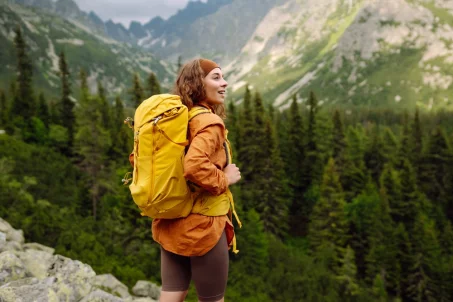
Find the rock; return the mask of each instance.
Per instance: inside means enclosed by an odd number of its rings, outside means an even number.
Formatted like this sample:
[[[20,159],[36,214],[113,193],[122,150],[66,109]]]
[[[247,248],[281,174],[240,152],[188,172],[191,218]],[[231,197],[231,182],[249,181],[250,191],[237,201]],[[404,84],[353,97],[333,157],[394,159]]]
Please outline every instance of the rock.
[[[33,285],[39,283],[39,281],[38,279],[33,277],[28,277],[30,278],[19,279],[21,280],[12,281],[1,286],[0,287],[0,288],[11,287],[19,287],[29,285]]]
[[[50,266],[54,261],[55,256],[54,256],[48,252],[30,249],[23,252],[17,252],[16,255],[22,260],[26,267],[29,273],[33,276],[40,279],[45,279],[48,275],[48,270]]]
[[[0,219],[0,232],[6,234],[6,241],[14,241],[20,243],[18,244],[23,244],[24,242],[23,230],[16,230],[12,228],[10,224],[1,218]]]
[[[61,301],[55,292],[52,288],[52,284],[55,282],[55,278],[48,278],[40,281],[35,278],[26,278],[28,279],[21,280],[7,284],[0,288],[0,301],[5,302],[26,302],[30,301],[49,302],[57,302]]]
[[[136,296],[143,297],[149,297],[153,299],[158,300],[160,296],[161,288],[156,285],[153,283],[146,281],[139,280],[133,288],[132,291]]]
[[[127,298],[131,296],[128,291],[128,287],[115,278],[113,275],[109,274],[105,274],[103,275],[99,275],[94,278],[93,285],[116,296],[123,298]]]
[[[95,273],[91,267],[78,261],[74,260],[58,255],[55,255],[47,273],[49,277],[55,277],[56,281],[52,286],[52,288],[56,293],[58,297],[61,301],[78,301],[89,294],[91,292],[93,279],[95,277]]]
[[[97,289],[81,300],[80,302],[124,302],[124,300],[120,298],[101,290]]]
[[[5,246],[4,247],[3,251],[13,251],[11,252],[17,251],[21,251],[22,249],[22,248],[21,244],[15,241],[7,241]]]
[[[5,233],[5,234],[12,230],[13,230],[13,229],[10,224],[6,221],[4,219],[0,218],[0,232]]]
[[[23,249],[26,250],[30,249],[35,250],[42,251],[50,254],[54,254],[55,251],[56,250],[50,247],[45,246],[38,243],[26,243],[24,244],[23,245]]]
[[[157,302],[157,300],[152,299],[148,297],[143,297],[139,298],[136,298],[131,301],[133,302]]]
[[[0,252],[7,250],[5,248],[7,243],[6,238],[6,233],[0,231]]]
[[[27,270],[23,262],[16,255],[9,251],[5,251],[0,254],[0,284],[3,284],[12,281],[20,279],[26,277]]]
[[[18,243],[22,245],[24,242],[24,238],[23,231],[21,230],[14,230],[14,228],[11,232],[7,233],[7,241],[13,241]]]

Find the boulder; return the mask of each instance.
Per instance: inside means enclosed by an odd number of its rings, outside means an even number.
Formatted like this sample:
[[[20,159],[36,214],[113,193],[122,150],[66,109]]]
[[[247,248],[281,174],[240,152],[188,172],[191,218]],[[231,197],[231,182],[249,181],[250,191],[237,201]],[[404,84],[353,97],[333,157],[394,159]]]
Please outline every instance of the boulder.
[[[60,300],[56,293],[52,288],[52,284],[55,282],[55,278],[48,278],[43,280],[39,280],[35,278],[28,278],[21,280],[17,281],[6,284],[0,288],[0,301],[5,302],[26,302],[30,301],[49,302],[59,302]]]
[[[157,300],[152,299],[148,297],[139,297],[141,298],[136,298],[130,301],[133,302],[157,302]]]
[[[27,243],[23,244],[23,250],[29,250],[29,249],[41,251],[48,253],[53,255],[55,251],[56,250],[50,247],[45,246],[38,243]]]
[[[133,288],[132,291],[136,296],[143,297],[149,297],[153,299],[158,300],[160,296],[161,288],[162,287],[159,287],[153,283],[147,281],[139,280]]]
[[[0,232],[6,234],[6,241],[14,241],[20,244],[24,244],[24,240],[23,231],[21,230],[16,230],[12,228],[10,224],[1,218],[0,219]]]
[[[6,251],[6,247],[7,243],[6,238],[6,233],[4,233],[0,231],[0,253]]]
[[[16,254],[23,262],[29,273],[34,277],[40,279],[45,279],[48,275],[48,271],[51,265],[55,260],[53,255],[47,252],[42,251],[38,250],[29,249],[22,252],[16,252]]]
[[[12,281],[20,279],[25,278],[27,273],[27,270],[22,260],[17,257],[14,253],[9,251],[5,251],[0,254],[0,284],[3,284]]]
[[[49,277],[55,277],[55,281],[52,285],[52,288],[55,292],[61,301],[78,301],[89,294],[92,289],[92,283],[95,276],[95,273],[91,267],[78,261],[67,258],[60,255],[53,256],[53,262],[51,263],[47,273]]]
[[[124,302],[124,300],[120,298],[101,290],[97,289],[82,299],[80,302]]]
[[[103,275],[99,275],[94,278],[93,284],[94,286],[99,288],[116,296],[123,298],[127,298],[131,296],[128,291],[128,287],[115,278],[113,275],[109,274],[105,274]]]
[[[6,251],[12,251],[10,252],[20,251],[22,250],[22,246],[19,242],[13,241],[6,241],[6,243],[3,248],[1,252]]]

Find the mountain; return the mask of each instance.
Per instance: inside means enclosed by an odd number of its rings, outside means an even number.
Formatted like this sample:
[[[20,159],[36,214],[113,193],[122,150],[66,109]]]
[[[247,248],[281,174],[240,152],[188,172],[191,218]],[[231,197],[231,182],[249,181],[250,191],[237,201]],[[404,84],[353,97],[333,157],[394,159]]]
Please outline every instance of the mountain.
[[[0,2],[0,42],[2,46],[0,50],[0,63],[3,67],[0,71],[0,88],[7,89],[14,76],[16,57],[14,45],[14,30],[18,24],[22,28],[29,51],[29,57],[33,59],[35,85],[45,92],[51,95],[58,94],[59,81],[58,72],[58,56],[61,51],[65,52],[70,69],[74,90],[77,91],[76,84],[81,67],[87,72],[90,86],[94,90],[99,79],[111,95],[118,94],[125,94],[131,85],[133,72],[138,72],[143,79],[148,76],[150,72],[155,72],[164,85],[169,83],[173,76],[172,66],[168,66],[149,52],[103,36],[75,19],[64,19],[52,13],[40,9],[7,2]],[[67,15],[74,16],[77,11],[71,4],[72,0],[60,0],[56,8]]]
[[[453,108],[453,77],[450,72],[453,68],[453,0],[396,0],[392,1],[360,0],[227,0],[192,1],[166,21],[157,16],[144,25],[133,21],[128,29],[111,21],[104,23],[93,13],[87,14],[75,7],[72,0],[59,0],[51,8],[55,10],[58,2],[69,22],[83,23],[92,32],[147,49],[168,62],[175,62],[180,55],[185,60],[198,56],[208,57],[219,62],[228,76],[232,99],[240,100],[246,83],[262,93],[267,102],[272,102],[279,107],[286,107],[294,94],[303,103],[311,90],[315,91],[322,104],[343,107],[349,106],[407,108],[419,107],[429,109]],[[50,0],[14,0],[43,7],[49,7]]]
[[[195,10],[196,2],[189,2],[188,6],[177,14],[169,19],[164,25],[161,31],[151,32],[149,38],[140,41],[140,45],[151,50],[162,57],[174,60],[180,55],[187,59],[199,55],[209,56],[214,59],[225,62],[233,58],[237,55],[257,26],[271,9],[283,0],[262,0],[258,2],[249,0],[217,1],[211,0],[206,3],[207,6],[212,2],[219,6],[212,4],[213,9],[204,11],[210,13],[198,18],[184,18]]]
[[[453,1],[443,0],[400,0],[384,1],[362,0],[309,0],[305,1],[289,0],[272,8],[257,26],[238,56],[225,67],[235,97],[240,99],[246,82],[263,93],[266,99],[278,106],[287,106],[294,93],[300,101],[305,102],[310,90],[315,90],[322,104],[337,106],[360,106],[413,108],[417,105],[427,109],[453,108],[453,79],[451,72],[453,65],[453,51],[451,47],[453,39]]]

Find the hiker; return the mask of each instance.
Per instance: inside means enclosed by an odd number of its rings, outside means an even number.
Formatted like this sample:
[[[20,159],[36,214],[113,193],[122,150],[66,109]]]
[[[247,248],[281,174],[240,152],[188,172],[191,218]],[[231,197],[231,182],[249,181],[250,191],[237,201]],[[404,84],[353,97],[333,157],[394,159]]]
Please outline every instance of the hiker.
[[[238,182],[241,178],[239,169],[231,161],[231,153],[226,136],[227,132],[224,125],[226,88],[228,84],[223,77],[222,69],[214,62],[206,59],[195,59],[182,66],[175,84],[174,94],[180,96],[182,103],[190,110],[188,135],[189,145],[184,160],[184,177],[188,180],[196,195],[191,213],[187,217],[174,219],[154,219],[152,225],[153,239],[161,245],[161,266],[162,288],[160,302],[173,302],[185,301],[191,279],[193,278],[199,301],[205,302],[216,301],[223,301],[227,283],[229,260],[228,250],[232,247],[234,252],[236,252],[231,210],[227,215],[216,216],[212,211],[202,209],[207,204],[225,204],[229,207],[228,199],[232,197],[228,187]],[[200,114],[193,113],[198,110]]]

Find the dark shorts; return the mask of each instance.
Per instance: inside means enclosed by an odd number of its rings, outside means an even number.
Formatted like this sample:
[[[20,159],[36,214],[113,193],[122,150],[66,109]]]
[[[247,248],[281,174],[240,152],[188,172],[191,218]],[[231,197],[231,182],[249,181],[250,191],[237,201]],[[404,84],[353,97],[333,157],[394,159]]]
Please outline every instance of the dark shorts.
[[[161,264],[162,290],[170,292],[180,291],[184,291],[188,290],[191,279],[193,279],[196,288],[199,301],[206,302],[212,302],[217,301],[224,297],[227,283],[229,262],[228,248],[226,234],[223,233],[219,242],[209,252],[202,256],[192,257],[181,256],[167,251],[161,247]]]

